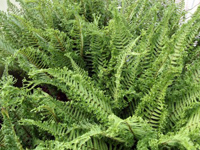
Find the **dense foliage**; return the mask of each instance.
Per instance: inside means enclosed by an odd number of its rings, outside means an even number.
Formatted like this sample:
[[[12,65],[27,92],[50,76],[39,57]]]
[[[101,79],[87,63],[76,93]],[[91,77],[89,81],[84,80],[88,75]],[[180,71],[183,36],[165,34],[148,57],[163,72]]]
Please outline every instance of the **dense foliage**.
[[[124,0],[120,3],[116,0],[17,0],[20,4],[20,9],[8,1],[8,13],[0,12],[0,48],[1,62],[5,67],[0,84],[0,105],[1,111],[0,150],[15,150],[31,149],[40,150],[65,150],[69,149],[78,150],[127,150],[132,149],[145,150],[184,149],[191,150],[200,149],[200,48],[199,44],[200,18],[200,9],[198,9],[191,19],[186,22],[183,2],[177,4],[171,0]]]

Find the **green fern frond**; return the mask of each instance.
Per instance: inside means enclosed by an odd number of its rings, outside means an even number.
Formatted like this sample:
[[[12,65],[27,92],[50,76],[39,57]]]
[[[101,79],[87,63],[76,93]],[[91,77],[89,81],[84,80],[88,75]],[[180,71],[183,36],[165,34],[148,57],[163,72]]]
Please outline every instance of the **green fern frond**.
[[[168,149],[173,148],[178,149],[176,148],[185,149],[197,149],[197,146],[195,146],[188,136],[183,133],[180,132],[176,134],[170,133],[169,133],[166,135],[161,135],[160,139],[155,141],[154,144],[152,141],[152,147],[150,148],[155,149],[157,150],[166,148]]]
[[[55,78],[56,79],[51,79],[51,83],[50,81],[49,83],[57,87],[67,94],[70,99],[74,100],[74,102],[80,103],[79,107],[90,113],[93,112],[97,115],[98,120],[100,120],[104,122],[108,118],[106,116],[112,112],[112,110],[110,106],[106,104],[106,102],[108,103],[109,101],[107,96],[105,96],[103,91],[97,90],[95,88],[90,82],[81,78],[81,75],[74,73],[66,68],[62,68],[62,73],[60,69],[59,73],[58,74],[57,69],[38,70],[37,72],[33,72],[34,74],[38,74],[46,72],[47,73]],[[47,82],[43,79],[42,80],[38,82],[42,83],[48,83],[48,79]],[[89,109],[84,109],[86,108],[89,106]],[[88,90],[92,92],[88,93]],[[92,107],[90,106],[89,105],[93,105]],[[76,98],[80,97],[80,99]],[[102,116],[102,112],[104,112],[103,114]]]
[[[27,49],[23,49],[18,52],[20,53],[26,57],[30,63],[32,63],[35,67],[39,69],[44,68],[48,68],[53,66],[52,62],[48,61],[48,57],[49,58],[46,54],[39,50],[38,49],[26,48]]]
[[[53,121],[43,121],[45,122],[36,121],[29,119],[22,119],[24,120],[20,120],[20,123],[23,125],[34,125],[42,129],[43,130],[47,131],[56,137],[56,140],[58,137],[58,139],[63,137],[66,136],[67,130],[67,126],[63,124],[57,123]]]
[[[23,148],[21,144],[21,142],[17,135],[16,134],[14,127],[11,121],[7,110],[6,109],[2,109],[1,112],[4,118],[4,120],[2,129],[1,129],[4,136],[5,146],[8,149],[16,149],[23,150]]]
[[[133,45],[134,47],[137,41],[138,41],[140,37],[137,38],[132,41],[134,42],[130,42],[130,46],[129,44],[125,50],[124,50],[123,54],[119,55],[118,59],[116,60],[120,60],[117,63],[116,68],[117,68],[115,76],[116,77],[115,81],[114,94],[113,92],[114,103],[113,101],[114,105],[123,107],[123,104],[119,104],[119,100],[117,100],[121,97],[120,94],[121,94],[119,90],[121,88],[120,86],[120,82],[122,71],[123,65],[124,65],[126,61],[126,57],[129,55],[133,56],[136,55],[141,55],[138,53],[132,52]]]

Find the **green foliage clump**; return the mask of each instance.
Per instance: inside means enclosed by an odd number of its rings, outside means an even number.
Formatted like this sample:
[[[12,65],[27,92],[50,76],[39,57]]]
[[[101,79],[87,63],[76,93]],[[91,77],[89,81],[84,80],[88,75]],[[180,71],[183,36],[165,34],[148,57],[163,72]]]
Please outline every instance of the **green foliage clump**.
[[[164,150],[168,149],[195,150],[200,149],[200,50],[199,42],[200,20],[200,7],[191,19],[186,22],[183,2],[177,4],[172,0],[122,0],[119,5],[119,0],[18,0],[20,8],[16,7],[8,0],[8,13],[0,12],[0,54],[5,67],[0,83],[0,106],[1,110],[0,149],[4,150],[21,150],[25,149],[42,150],[130,150],[134,149],[143,150]],[[19,72],[17,76],[14,72],[15,70]]]

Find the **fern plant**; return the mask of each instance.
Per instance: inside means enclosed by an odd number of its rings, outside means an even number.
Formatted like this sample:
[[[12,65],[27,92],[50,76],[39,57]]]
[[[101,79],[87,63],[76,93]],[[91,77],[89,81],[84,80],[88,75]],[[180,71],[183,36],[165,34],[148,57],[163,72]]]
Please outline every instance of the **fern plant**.
[[[18,0],[20,8],[16,7],[8,0],[8,13],[0,12],[0,54],[5,68],[0,83],[0,103],[1,111],[0,150],[23,150],[27,149],[42,150],[127,150],[131,149],[146,150],[163,150],[167,149],[196,150],[200,149],[200,55],[199,41],[200,21],[199,8],[190,20],[185,22],[184,2],[176,3],[172,0],[146,0],[140,1],[122,0],[121,4],[116,0],[109,1],[99,0]]]

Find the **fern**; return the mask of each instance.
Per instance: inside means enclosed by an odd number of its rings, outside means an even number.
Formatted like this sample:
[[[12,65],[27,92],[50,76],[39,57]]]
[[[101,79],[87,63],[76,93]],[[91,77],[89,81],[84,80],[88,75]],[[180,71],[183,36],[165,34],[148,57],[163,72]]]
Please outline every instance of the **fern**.
[[[106,0],[39,0],[18,0],[20,8],[16,7],[8,0],[8,13],[0,12],[0,48],[2,75],[0,82],[0,106],[1,110],[0,149],[25,149],[44,150],[48,149],[63,150],[130,150],[134,149],[143,150],[186,149],[191,150],[200,149],[200,104],[200,58],[199,38],[200,26],[199,7],[191,19],[185,22],[184,2],[176,3],[170,0],[133,1],[129,0],[114,0],[110,1]],[[20,70],[20,75],[17,76],[16,70]]]

